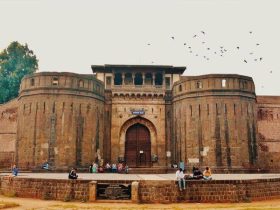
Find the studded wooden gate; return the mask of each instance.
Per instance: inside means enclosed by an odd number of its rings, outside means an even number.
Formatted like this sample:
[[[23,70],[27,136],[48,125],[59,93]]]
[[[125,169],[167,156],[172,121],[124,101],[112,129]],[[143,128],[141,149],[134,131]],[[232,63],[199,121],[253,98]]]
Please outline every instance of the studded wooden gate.
[[[125,152],[125,160],[129,167],[150,167],[151,165],[151,146],[150,133],[148,129],[148,128],[141,124],[137,123],[128,128],[126,133]]]

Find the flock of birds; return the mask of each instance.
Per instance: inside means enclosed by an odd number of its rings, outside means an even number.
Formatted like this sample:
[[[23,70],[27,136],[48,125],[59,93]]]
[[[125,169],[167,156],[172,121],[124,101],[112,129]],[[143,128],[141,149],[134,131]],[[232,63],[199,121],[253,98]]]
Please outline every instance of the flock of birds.
[[[207,46],[207,42],[205,40],[206,36],[206,32],[201,30],[199,33],[193,35],[192,39],[197,39],[197,41],[200,41],[205,50],[204,52],[197,52],[193,46],[187,44],[186,42],[182,43],[184,47],[186,47],[188,51],[188,53],[192,54],[194,56],[199,57],[199,56],[208,61],[212,59],[211,55],[222,57],[226,56],[226,55],[234,50],[237,51],[241,51],[243,47],[239,46],[236,46],[235,49],[229,49],[224,46],[221,46],[214,48]],[[242,62],[247,63],[252,61],[253,62],[261,62],[263,61],[263,57],[259,56],[260,57],[255,56],[255,52],[251,51],[248,55],[249,55],[249,57],[243,58]],[[175,36],[171,36],[170,39],[174,41],[175,41]],[[260,46],[260,43],[255,43],[255,46],[258,47]],[[253,31],[249,31],[249,35],[253,35]],[[151,43],[147,43],[148,47],[149,46],[153,45]],[[153,60],[152,63],[154,63]]]
[[[192,39],[191,44],[190,44],[186,42],[179,42],[179,44],[183,46],[187,51],[190,55],[200,58],[201,58],[206,61],[208,61],[211,59],[222,58],[228,56],[226,55],[235,54],[240,55],[239,57],[241,62],[245,64],[252,63],[263,62],[264,58],[262,56],[258,56],[259,47],[261,46],[261,43],[254,41],[254,35],[253,31],[248,31],[248,35],[252,38],[253,42],[253,47],[249,50],[241,45],[237,45],[229,47],[228,47],[221,45],[214,47],[213,47],[206,41],[207,35],[208,34],[204,31],[202,30],[190,37]],[[170,36],[171,41],[177,41],[175,36]],[[152,43],[147,43],[148,47],[152,45]],[[269,73],[272,74],[272,70],[269,70]],[[154,64],[154,60],[150,63]],[[260,88],[264,88],[263,84]]]

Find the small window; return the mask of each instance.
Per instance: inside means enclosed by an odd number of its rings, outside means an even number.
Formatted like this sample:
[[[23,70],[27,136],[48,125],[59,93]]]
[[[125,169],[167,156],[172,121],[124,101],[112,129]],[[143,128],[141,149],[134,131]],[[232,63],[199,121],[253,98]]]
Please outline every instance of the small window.
[[[196,85],[197,89],[202,89],[202,82],[201,81],[197,81]]]
[[[35,85],[35,81],[34,78],[31,78],[30,83],[31,86],[34,86]]]
[[[83,88],[84,86],[84,82],[81,78],[81,80],[79,80],[78,87]]]
[[[179,92],[183,91],[182,90],[182,85],[179,85]]]
[[[59,82],[59,81],[58,77],[53,77],[52,81],[52,85],[57,86],[58,86]]]
[[[226,79],[222,79],[222,86],[224,89],[227,85],[227,83]]]

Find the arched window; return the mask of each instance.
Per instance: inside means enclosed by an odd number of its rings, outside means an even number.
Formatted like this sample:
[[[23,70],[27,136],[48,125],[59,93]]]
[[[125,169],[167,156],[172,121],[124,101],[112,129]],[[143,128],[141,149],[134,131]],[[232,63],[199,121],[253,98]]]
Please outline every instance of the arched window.
[[[125,82],[124,80],[125,85],[132,85],[133,84],[132,75],[131,73],[126,73],[125,76]]]
[[[115,73],[114,76],[114,85],[122,85],[122,74],[120,73]]]
[[[155,85],[162,85],[163,81],[163,77],[161,73],[156,73],[155,78]]]
[[[196,86],[197,89],[202,89],[202,82],[201,81],[197,81]]]
[[[143,81],[142,74],[140,73],[136,73],[135,75],[134,84],[137,85],[143,85]]]
[[[227,85],[227,83],[226,79],[222,79],[222,86],[224,89]]]
[[[58,77],[53,77],[52,80],[52,85],[57,86],[58,86],[59,82],[59,81]]]
[[[182,90],[182,85],[179,85],[179,92],[183,91]]]
[[[146,73],[145,76],[145,85],[152,85],[153,83],[152,78],[153,80],[152,75],[151,73]]]

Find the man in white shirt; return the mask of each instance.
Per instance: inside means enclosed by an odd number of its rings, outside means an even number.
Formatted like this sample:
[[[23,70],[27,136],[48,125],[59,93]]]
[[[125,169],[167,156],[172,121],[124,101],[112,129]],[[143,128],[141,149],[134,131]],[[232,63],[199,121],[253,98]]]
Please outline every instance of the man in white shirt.
[[[184,190],[186,189],[186,185],[184,177],[185,176],[181,167],[180,169],[176,171],[176,180],[178,181],[178,185],[181,192],[182,190],[182,186]]]

